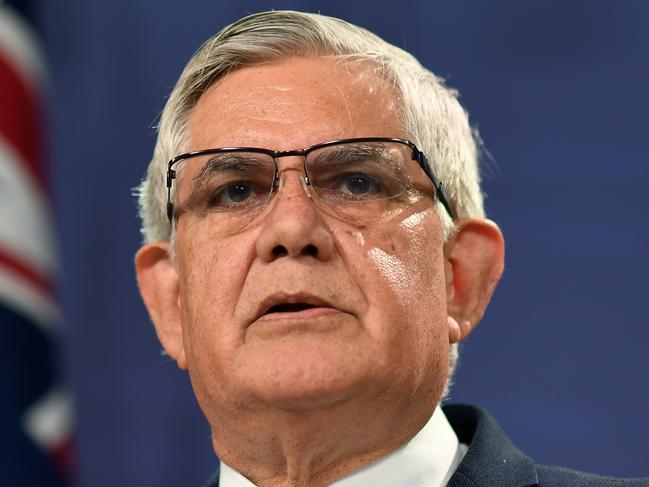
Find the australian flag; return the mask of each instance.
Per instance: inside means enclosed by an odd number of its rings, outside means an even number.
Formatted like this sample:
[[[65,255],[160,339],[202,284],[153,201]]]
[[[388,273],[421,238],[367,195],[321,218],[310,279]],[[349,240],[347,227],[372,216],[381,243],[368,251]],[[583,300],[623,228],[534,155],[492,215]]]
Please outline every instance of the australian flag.
[[[47,487],[64,485],[70,469],[70,399],[58,381],[55,364],[55,340],[58,326],[61,322],[54,290],[54,281],[57,265],[57,254],[53,234],[50,196],[43,155],[43,103],[47,81],[46,69],[35,32],[30,23],[28,5],[24,2],[0,1],[0,466],[0,485],[13,487],[32,486]]]

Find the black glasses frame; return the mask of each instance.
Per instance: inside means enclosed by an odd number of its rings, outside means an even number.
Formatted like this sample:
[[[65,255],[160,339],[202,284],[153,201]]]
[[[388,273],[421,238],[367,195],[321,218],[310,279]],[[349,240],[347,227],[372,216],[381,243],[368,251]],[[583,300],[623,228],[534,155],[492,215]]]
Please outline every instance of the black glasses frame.
[[[304,163],[305,184],[310,185],[306,168],[306,156],[314,150],[347,143],[364,142],[395,142],[408,146],[412,151],[412,159],[417,162],[426,175],[431,181],[435,188],[436,195],[452,219],[456,218],[443,187],[443,183],[436,178],[431,169],[424,153],[418,149],[414,143],[406,139],[381,137],[365,137],[361,138],[338,139],[317,144],[301,149],[284,151],[277,151],[268,149],[249,147],[231,147],[207,149],[184,153],[169,160],[166,180],[167,190],[167,216],[171,224],[173,219],[174,211],[171,195],[172,182],[176,177],[176,171],[172,168],[177,162],[197,156],[221,153],[246,152],[265,154],[271,156],[275,162],[275,173],[273,183],[275,189],[277,186],[277,158],[292,156],[303,156]]]

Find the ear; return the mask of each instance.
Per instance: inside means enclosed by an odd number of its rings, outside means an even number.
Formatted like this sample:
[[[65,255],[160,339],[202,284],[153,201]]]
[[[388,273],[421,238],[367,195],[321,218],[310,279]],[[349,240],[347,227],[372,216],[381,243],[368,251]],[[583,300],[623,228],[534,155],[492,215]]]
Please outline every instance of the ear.
[[[469,219],[458,222],[456,233],[444,246],[449,332],[449,342],[453,343],[463,340],[476,328],[484,313],[504,269],[504,241],[501,231],[495,223],[489,220],[477,219]]]
[[[145,244],[136,254],[135,261],[137,280],[141,295],[154,325],[158,338],[167,354],[173,358],[181,369],[186,369],[186,357],[183,342],[182,327],[179,309],[179,295],[178,275],[169,253],[169,242],[162,241]]]

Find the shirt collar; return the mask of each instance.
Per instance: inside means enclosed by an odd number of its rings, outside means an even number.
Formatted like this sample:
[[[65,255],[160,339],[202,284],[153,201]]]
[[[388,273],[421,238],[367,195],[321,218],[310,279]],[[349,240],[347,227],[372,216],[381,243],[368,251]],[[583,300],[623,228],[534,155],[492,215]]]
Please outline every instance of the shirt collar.
[[[444,486],[459,464],[466,451],[466,447],[459,444],[458,439],[441,409],[437,407],[434,413],[424,427],[408,443],[371,464],[334,482],[330,487],[365,487],[369,485],[380,485],[384,487],[403,487]],[[219,487],[256,487],[249,480],[226,464],[221,463]]]

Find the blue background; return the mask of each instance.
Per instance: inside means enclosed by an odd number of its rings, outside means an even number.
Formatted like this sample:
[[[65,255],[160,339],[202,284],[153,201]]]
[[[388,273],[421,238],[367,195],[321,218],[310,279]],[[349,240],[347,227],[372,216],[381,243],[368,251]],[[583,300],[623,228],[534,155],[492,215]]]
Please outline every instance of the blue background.
[[[464,346],[452,400],[476,403],[490,410],[519,447],[540,462],[617,475],[649,474],[648,292],[649,258],[649,139],[647,135],[649,100],[649,2],[541,1],[302,1],[164,1],[43,0],[35,3],[51,65],[51,122],[52,176],[63,263],[60,289],[67,323],[64,345],[67,369],[76,398],[80,484],[88,487],[201,485],[215,465],[207,426],[192,396],[187,377],[163,356],[136,289],[132,259],[140,241],[135,203],[129,194],[144,172],[155,141],[154,122],[185,62],[203,40],[243,14],[274,8],[294,8],[337,16],[362,25],[415,55],[459,91],[494,160],[484,166],[487,213],[500,224],[507,239],[507,270],[484,322]]]

